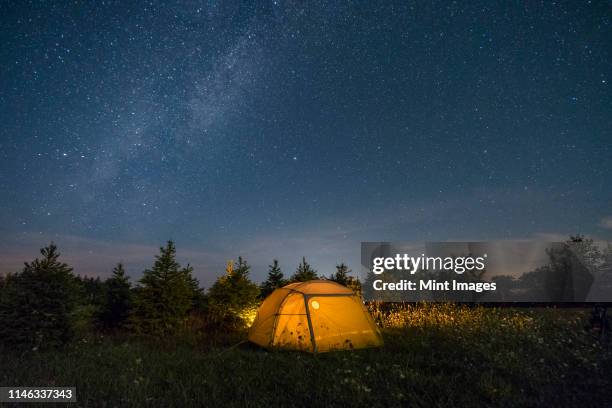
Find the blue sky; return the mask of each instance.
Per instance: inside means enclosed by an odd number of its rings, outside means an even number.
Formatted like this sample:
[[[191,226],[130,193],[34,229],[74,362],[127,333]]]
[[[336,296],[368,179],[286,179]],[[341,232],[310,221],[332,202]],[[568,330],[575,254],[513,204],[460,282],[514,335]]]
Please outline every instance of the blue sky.
[[[610,106],[610,6],[608,2],[556,4],[493,4],[478,1],[465,5],[354,2],[301,4],[278,1],[247,5],[211,2],[152,2],[144,7],[117,2],[91,3],[75,8],[67,4],[23,3],[0,5],[3,44],[0,104],[0,271],[11,271],[36,255],[37,249],[54,239],[78,273],[108,275],[114,263],[124,260],[135,277],[150,263],[157,247],[169,238],[176,241],[181,259],[192,264],[204,284],[222,272],[226,261],[241,255],[253,264],[253,277],[260,280],[274,257],[291,274],[303,254],[325,275],[341,260],[357,268],[360,241],[397,240],[479,240],[560,237],[579,232],[601,239],[612,238],[612,167]]]

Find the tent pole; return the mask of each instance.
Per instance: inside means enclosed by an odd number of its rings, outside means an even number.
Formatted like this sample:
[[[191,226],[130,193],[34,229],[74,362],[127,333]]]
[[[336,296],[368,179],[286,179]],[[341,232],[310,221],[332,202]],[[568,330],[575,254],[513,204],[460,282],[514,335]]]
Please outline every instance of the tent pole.
[[[311,318],[309,310],[308,303],[309,296],[303,294],[306,313],[309,329],[310,333],[311,343],[313,347],[313,353],[317,353],[317,348]]]

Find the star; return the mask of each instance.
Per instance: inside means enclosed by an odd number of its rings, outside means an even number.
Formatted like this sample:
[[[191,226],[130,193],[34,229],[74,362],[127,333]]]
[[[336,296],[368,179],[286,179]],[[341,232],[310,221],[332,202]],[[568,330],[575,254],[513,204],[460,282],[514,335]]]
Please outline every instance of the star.
[[[262,279],[272,258],[293,266],[304,254],[328,273],[342,257],[358,270],[360,241],[383,238],[403,240],[469,238],[494,239],[501,235],[519,239],[548,231],[575,231],[612,240],[612,231],[593,222],[608,217],[612,192],[605,182],[612,172],[608,142],[611,95],[607,92],[609,18],[596,7],[579,7],[569,2],[550,7],[530,8],[529,17],[521,4],[498,5],[480,0],[456,5],[366,2],[303,7],[295,2],[254,2],[222,8],[215,2],[193,5],[171,0],[163,8],[151,3],[138,9],[124,2],[93,6],[87,13],[76,13],[70,3],[39,4],[34,14],[26,2],[0,15],[7,64],[2,74],[3,130],[0,134],[0,226],[0,243],[17,236],[66,237],[110,249],[120,258],[135,259],[134,276],[151,262],[125,248],[153,246],[172,238],[191,255],[215,247],[196,268],[203,285],[211,284],[217,271],[240,252],[253,263],[253,280]],[[90,274],[109,274],[114,260],[100,256]],[[69,254],[77,271],[84,269],[84,249]],[[6,245],[0,245],[0,259],[16,259]],[[333,240],[335,225],[342,225],[342,240]],[[587,198],[581,212],[572,205]],[[470,228],[464,220],[478,220]]]

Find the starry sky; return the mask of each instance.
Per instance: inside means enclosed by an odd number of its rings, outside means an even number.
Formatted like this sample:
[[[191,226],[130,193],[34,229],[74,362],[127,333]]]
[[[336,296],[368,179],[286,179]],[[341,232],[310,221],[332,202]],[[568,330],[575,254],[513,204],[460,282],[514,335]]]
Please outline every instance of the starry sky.
[[[169,238],[176,241],[181,261],[191,263],[204,287],[223,271],[226,261],[242,254],[253,266],[252,278],[261,281],[274,257],[290,275],[303,255],[322,273],[329,274],[340,260],[357,270],[361,241],[416,240],[559,239],[577,231],[600,239],[612,239],[612,98],[611,94],[612,4],[608,1],[560,2],[395,2],[306,2],[277,0],[250,2],[185,1],[119,2],[1,2],[0,12],[0,272],[14,271],[52,239],[79,274],[108,276],[115,262],[123,261],[134,278],[151,263],[157,248]]]

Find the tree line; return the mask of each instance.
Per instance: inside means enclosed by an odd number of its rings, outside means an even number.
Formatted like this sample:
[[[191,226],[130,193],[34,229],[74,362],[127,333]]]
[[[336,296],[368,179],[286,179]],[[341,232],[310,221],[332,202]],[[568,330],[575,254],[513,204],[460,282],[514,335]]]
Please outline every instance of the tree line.
[[[296,270],[288,279],[275,259],[269,267],[267,279],[259,286],[250,279],[250,265],[240,256],[236,262],[229,261],[223,273],[206,292],[201,288],[190,265],[182,266],[176,259],[176,245],[169,240],[156,256],[153,265],[145,270],[136,284],[132,283],[122,263],[118,263],[107,280],[76,275],[71,267],[60,260],[60,253],[54,243],[40,250],[41,257],[25,263],[22,271],[0,276],[0,344],[11,347],[37,349],[43,347],[51,347],[67,343],[80,331],[126,332],[145,335],[170,335],[188,329],[189,321],[198,320],[200,329],[211,330],[243,327],[254,314],[259,302],[275,290],[290,283],[319,279],[328,279],[349,287],[360,294],[361,286],[359,280],[349,275],[351,271],[345,263],[337,264],[335,273],[328,277],[322,276],[303,257]]]

